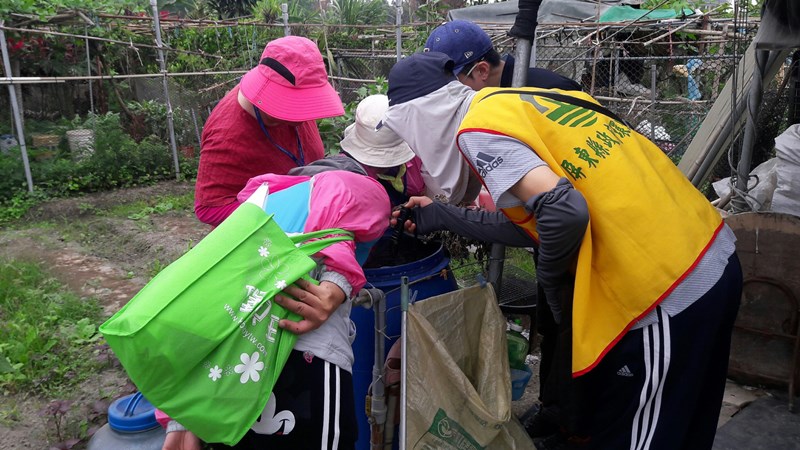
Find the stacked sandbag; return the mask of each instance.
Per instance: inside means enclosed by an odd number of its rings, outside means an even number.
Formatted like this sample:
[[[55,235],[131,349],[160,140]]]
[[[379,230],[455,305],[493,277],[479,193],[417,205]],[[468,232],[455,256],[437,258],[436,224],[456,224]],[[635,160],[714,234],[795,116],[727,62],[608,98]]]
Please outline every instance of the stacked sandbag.
[[[771,206],[772,211],[800,216],[800,124],[790,125],[781,135],[775,139],[776,156],[778,161],[776,168],[776,188],[773,195]]]

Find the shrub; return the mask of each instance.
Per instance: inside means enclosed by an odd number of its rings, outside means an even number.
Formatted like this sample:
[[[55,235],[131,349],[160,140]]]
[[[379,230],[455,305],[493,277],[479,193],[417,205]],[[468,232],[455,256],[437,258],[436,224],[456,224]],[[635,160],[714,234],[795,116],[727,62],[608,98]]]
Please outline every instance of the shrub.
[[[379,94],[385,94],[388,89],[388,84],[385,78],[379,77],[375,84],[362,86],[356,91],[357,99],[344,105],[345,115],[341,116],[319,120],[318,127],[323,143],[327,155],[338,154],[341,150],[339,143],[343,139],[345,128],[354,121],[356,110],[359,102],[368,96]]]
[[[128,102],[127,107],[134,116],[133,120],[123,124],[126,130],[137,142],[149,136],[154,136],[163,142],[169,143],[169,133],[167,123],[167,109],[165,104],[151,100]],[[196,144],[196,139],[190,111],[177,107],[173,107],[173,125],[177,146]]]
[[[173,156],[167,139],[154,135],[150,135],[137,142],[123,130],[119,113],[109,113],[104,115],[90,116],[86,120],[74,119],[71,128],[85,128],[94,130],[94,146],[84,159],[75,160],[69,152],[63,152],[51,159],[30,161],[31,175],[38,195],[32,197],[28,195],[24,166],[19,148],[12,149],[8,154],[0,154],[0,223],[19,217],[24,210],[47,197],[58,197],[118,188],[143,185],[174,178],[175,170]],[[182,178],[193,179],[197,174],[198,158],[181,156],[179,160]]]
[[[26,189],[26,182],[23,164],[19,147],[15,147],[6,154],[0,153],[0,202],[8,200],[13,197],[15,193]]]

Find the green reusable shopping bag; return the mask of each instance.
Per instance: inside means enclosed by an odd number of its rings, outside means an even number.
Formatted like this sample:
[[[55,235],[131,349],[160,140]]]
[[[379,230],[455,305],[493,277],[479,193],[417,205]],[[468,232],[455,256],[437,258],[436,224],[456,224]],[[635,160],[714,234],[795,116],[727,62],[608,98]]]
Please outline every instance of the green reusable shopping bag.
[[[288,237],[274,220],[255,204],[244,203],[227,219],[196,246],[157,275],[116,314],[99,328],[134,383],[149,401],[207,442],[219,442],[231,445],[237,443],[261,414],[297,337],[279,328],[278,323],[283,317],[298,321],[299,317],[271,301],[273,296],[301,277],[316,283],[307,274],[317,266],[310,256],[335,242],[352,239],[352,233],[338,229],[325,230]]]

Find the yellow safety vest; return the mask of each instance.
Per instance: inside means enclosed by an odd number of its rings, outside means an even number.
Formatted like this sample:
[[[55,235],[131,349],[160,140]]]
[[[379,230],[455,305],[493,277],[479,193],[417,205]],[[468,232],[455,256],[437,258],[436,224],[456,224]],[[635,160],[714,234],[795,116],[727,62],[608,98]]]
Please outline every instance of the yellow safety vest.
[[[635,322],[651,311],[691,272],[722,227],[721,216],[660,149],[644,137],[608,115],[591,96],[583,92],[521,88],[485,88],[476,94],[458,133],[477,131],[509,136],[525,143],[559,176],[566,177],[587,200],[590,221],[576,260],[573,306],[573,325],[572,364],[573,376],[579,376],[591,370]],[[538,239],[534,216],[520,206],[503,210],[508,217]],[[470,161],[476,173],[487,170]]]

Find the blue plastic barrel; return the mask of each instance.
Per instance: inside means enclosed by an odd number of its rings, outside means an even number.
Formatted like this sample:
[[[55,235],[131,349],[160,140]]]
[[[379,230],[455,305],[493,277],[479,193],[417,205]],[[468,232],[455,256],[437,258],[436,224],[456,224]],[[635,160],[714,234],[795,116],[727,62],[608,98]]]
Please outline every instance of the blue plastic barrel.
[[[409,293],[411,301],[417,301],[455,290],[458,286],[449,266],[449,258],[440,243],[401,242],[401,246],[408,251],[410,245],[415,250],[419,250],[420,259],[402,264],[370,268],[370,261],[375,252],[392,252],[391,240],[388,236],[381,239],[374,248],[364,270],[368,287],[378,288],[386,293],[386,334],[389,338],[385,340],[385,352],[388,352],[394,342],[399,338],[401,330],[400,281],[402,276],[408,276],[410,284]],[[358,423],[358,440],[356,444],[356,450],[370,450],[370,427],[364,406],[367,393],[372,380],[372,370],[374,362],[374,345],[375,333],[374,310],[361,307],[354,307],[351,313],[351,318],[356,325],[357,333],[353,346],[355,361],[353,368],[353,374],[355,405]]]

